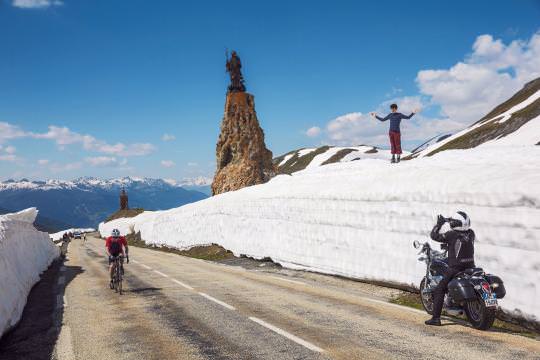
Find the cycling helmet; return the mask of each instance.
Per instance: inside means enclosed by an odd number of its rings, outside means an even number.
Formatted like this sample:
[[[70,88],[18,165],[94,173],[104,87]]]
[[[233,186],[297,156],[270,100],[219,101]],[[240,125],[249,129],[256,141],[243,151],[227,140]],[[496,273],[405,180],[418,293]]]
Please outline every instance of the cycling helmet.
[[[113,229],[111,235],[114,237],[119,237],[120,235],[120,233],[118,229]]]
[[[468,215],[464,212],[462,211],[457,211],[452,217],[448,219],[450,227],[454,230],[461,231],[465,231],[469,230],[470,226],[470,219]]]

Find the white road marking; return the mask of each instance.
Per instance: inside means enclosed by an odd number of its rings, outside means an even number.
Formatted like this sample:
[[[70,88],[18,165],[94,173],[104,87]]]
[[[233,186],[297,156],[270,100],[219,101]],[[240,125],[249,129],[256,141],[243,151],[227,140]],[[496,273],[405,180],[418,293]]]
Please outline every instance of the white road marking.
[[[61,328],[56,345],[55,345],[57,357],[60,360],[71,360],[75,359],[75,355],[73,350],[71,332],[70,328],[67,324],[61,327]]]
[[[144,264],[140,263],[138,264],[145,268],[149,270],[152,270],[152,268]]]
[[[185,288],[190,290],[194,290],[194,288],[182,282],[175,279],[171,278],[172,281]]]
[[[140,263],[136,260],[129,260],[132,262],[136,264]]]
[[[157,270],[152,270],[159,275],[160,275],[167,278],[169,277],[168,275],[161,272]]]
[[[279,277],[277,276],[269,276],[272,278],[288,282],[302,285],[307,285],[306,283],[298,281],[288,279]]]
[[[65,282],[65,276],[60,276],[58,279],[58,285],[63,285]]]
[[[249,317],[249,319],[273,331],[278,334],[283,336],[313,351],[318,352],[324,352],[324,350],[311,343],[300,338],[268,323],[262,320],[255,317]]]
[[[230,310],[236,310],[234,307],[228,304],[210,296],[210,295],[200,292],[199,291],[199,295],[200,295]]]

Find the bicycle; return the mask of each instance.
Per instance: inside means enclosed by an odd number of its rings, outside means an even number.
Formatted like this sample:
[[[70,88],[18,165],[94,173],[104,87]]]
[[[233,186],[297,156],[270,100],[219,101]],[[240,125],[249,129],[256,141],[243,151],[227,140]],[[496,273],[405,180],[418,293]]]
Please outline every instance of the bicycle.
[[[114,257],[113,264],[113,275],[112,279],[113,287],[114,290],[121,295],[123,294],[122,288],[123,274],[123,258],[121,255]]]

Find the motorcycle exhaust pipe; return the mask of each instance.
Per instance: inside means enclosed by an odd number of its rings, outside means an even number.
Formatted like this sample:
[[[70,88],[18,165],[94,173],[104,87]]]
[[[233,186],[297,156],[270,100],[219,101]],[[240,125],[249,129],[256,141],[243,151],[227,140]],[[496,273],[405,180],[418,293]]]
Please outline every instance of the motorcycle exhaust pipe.
[[[462,309],[446,309],[446,313],[450,316],[462,316],[464,313]]]

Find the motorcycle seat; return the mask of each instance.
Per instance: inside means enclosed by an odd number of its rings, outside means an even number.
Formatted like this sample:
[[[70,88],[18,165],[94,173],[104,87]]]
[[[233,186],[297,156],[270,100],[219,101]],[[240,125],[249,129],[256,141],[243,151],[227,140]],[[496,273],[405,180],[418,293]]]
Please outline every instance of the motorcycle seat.
[[[480,273],[482,273],[485,271],[481,268],[476,267],[474,268],[469,268],[457,274],[458,275],[464,274],[468,275],[472,275]]]

